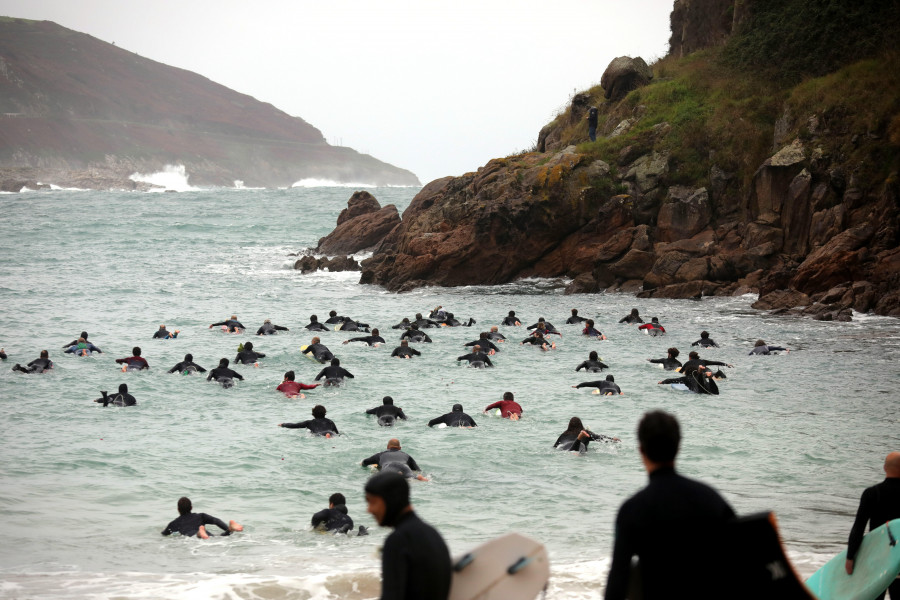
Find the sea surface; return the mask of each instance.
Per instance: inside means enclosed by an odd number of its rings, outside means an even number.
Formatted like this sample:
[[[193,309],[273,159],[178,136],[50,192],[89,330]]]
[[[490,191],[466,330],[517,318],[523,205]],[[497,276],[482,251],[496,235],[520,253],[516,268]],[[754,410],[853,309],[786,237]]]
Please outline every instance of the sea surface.
[[[0,511],[4,524],[0,555],[0,598],[91,598],[366,599],[379,597],[379,549],[386,535],[366,512],[362,489],[370,473],[358,464],[396,435],[432,481],[411,484],[414,508],[443,534],[454,556],[507,532],[517,531],[546,544],[553,564],[548,599],[601,598],[613,540],[613,524],[618,506],[646,482],[635,440],[635,427],[644,411],[660,408],[676,413],[684,428],[679,470],[714,485],[741,515],[773,510],[793,564],[804,578],[843,549],[862,489],[883,479],[882,458],[900,447],[900,320],[857,314],[850,324],[764,314],[750,308],[754,296],[689,300],[642,300],[623,294],[563,295],[566,280],[524,280],[505,285],[422,289],[400,295],[358,284],[358,272],[301,274],[291,268],[297,256],[333,228],[354,187],[297,187],[280,190],[227,189],[150,193],[57,190],[0,195],[0,344],[10,356],[0,369]],[[304,399],[289,399],[274,390],[288,369],[309,383],[321,367],[298,352],[312,337],[303,327],[312,313],[324,320],[331,309],[379,327],[389,344],[379,348],[340,343],[356,334],[329,331],[321,337],[356,377],[340,388],[315,389]],[[722,347],[700,355],[732,364],[717,396],[695,396],[657,384],[665,373],[646,361],[676,345],[685,357],[704,328]],[[509,339],[488,370],[467,369],[456,361],[468,343],[511,310],[529,324],[543,316],[564,334],[550,353],[520,344],[523,328],[501,327]],[[439,305],[477,326],[430,331],[434,343],[417,345],[423,355],[408,361],[388,358],[401,333],[390,326]],[[236,354],[238,344],[249,340],[266,355],[259,368],[235,366],[246,379],[228,390],[195,376],[165,373],[189,352],[207,369]],[[244,523],[244,533],[205,541],[159,535],[186,494],[197,511]],[[350,517],[371,529],[368,537],[333,536],[310,531],[309,520],[337,490],[347,495]],[[574,415],[594,431],[622,438],[615,446],[593,443],[585,457],[553,450],[552,444]],[[596,349],[625,394],[604,398],[570,386],[596,377],[573,369]],[[322,440],[277,424],[308,419],[313,405],[323,404],[344,435]],[[385,430],[364,414],[389,393],[410,420]],[[479,422],[476,429],[429,429],[426,421],[448,411],[457,402]],[[617,321],[634,307],[664,323],[669,335],[653,338]],[[519,423],[481,413],[510,390],[526,411]],[[104,408],[92,400],[125,382],[138,401],[136,408]],[[582,338],[576,326],[563,324],[573,308],[595,320],[608,341]],[[84,330],[103,353],[85,359],[63,354],[61,348]],[[14,374],[10,367],[36,358],[46,348],[56,367],[47,375]],[[417,189],[369,188],[382,205],[394,202],[402,212]],[[129,356],[138,344],[152,369],[137,374],[120,372],[113,359]],[[757,337],[792,350],[765,358],[747,356]],[[233,314],[249,328],[242,336],[208,326]],[[251,336],[266,318],[291,330],[272,337]],[[181,333],[174,341],[151,340],[160,323]]]

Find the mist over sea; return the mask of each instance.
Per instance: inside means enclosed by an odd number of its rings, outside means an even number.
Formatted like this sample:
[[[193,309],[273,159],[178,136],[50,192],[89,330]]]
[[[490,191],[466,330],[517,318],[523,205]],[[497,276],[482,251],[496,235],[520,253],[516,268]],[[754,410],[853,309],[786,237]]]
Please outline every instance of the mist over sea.
[[[379,597],[379,549],[386,535],[366,512],[362,489],[370,473],[358,464],[396,436],[432,480],[412,483],[412,501],[421,516],[440,530],[455,556],[505,532],[518,531],[547,545],[553,570],[548,599],[601,598],[613,539],[613,520],[622,501],[646,483],[633,431],[643,412],[662,407],[680,417],[684,436],[678,469],[715,486],[741,515],[773,509],[791,559],[804,578],[843,549],[862,489],[883,479],[882,458],[900,447],[900,320],[856,314],[850,324],[771,316],[750,309],[754,296],[684,300],[641,300],[621,294],[563,295],[565,280],[527,280],[499,286],[422,289],[400,295],[357,284],[359,273],[300,273],[292,269],[295,255],[332,230],[354,187],[195,190],[176,194],[53,190],[0,195],[0,342],[10,358],[0,366],[0,508],[5,524],[0,553],[0,598],[117,598],[366,599]],[[289,368],[308,383],[322,367],[298,352],[312,337],[303,327],[312,313],[324,320],[331,309],[379,327],[388,344],[378,349],[340,342],[358,334],[327,332],[320,337],[356,377],[340,388],[312,390],[305,399],[288,399],[274,390]],[[647,362],[675,345],[685,357],[704,328],[723,347],[700,355],[734,364],[716,397],[680,393],[657,383],[665,373]],[[564,333],[552,353],[521,345],[522,328],[501,327],[508,339],[489,370],[466,369],[455,360],[479,332],[499,323],[511,309],[530,325],[543,315]],[[429,331],[435,343],[415,345],[424,355],[408,361],[388,358],[401,333],[389,326],[439,305],[477,326]],[[185,494],[198,511],[244,523],[244,533],[204,541],[159,535]],[[229,390],[195,376],[165,373],[187,353],[207,369],[236,354],[238,343],[250,341],[265,355],[260,368],[231,365],[246,378]],[[340,490],[356,524],[371,527],[368,537],[331,536],[310,531],[309,518]],[[622,438],[618,445],[593,444],[585,457],[554,451],[551,446],[573,415],[594,431]],[[596,349],[626,395],[602,398],[570,386],[597,377],[573,369]],[[276,425],[307,419],[314,404],[323,404],[344,435],[327,441]],[[459,401],[480,425],[472,430],[430,429],[425,424]],[[410,419],[388,430],[363,413],[389,393]],[[670,334],[655,339],[616,322],[634,307],[662,322]],[[512,390],[526,411],[520,423],[481,414],[480,409]],[[105,409],[91,400],[125,382],[138,401],[137,407]],[[85,329],[103,353],[85,359],[63,354],[61,348]],[[563,325],[572,308],[595,320],[608,341],[583,339],[575,325]],[[382,205],[394,203],[402,213],[418,189],[369,188]],[[48,375],[26,376],[10,370],[37,357],[46,348],[56,368]],[[140,345],[152,369],[125,375],[114,362]],[[746,356],[757,337],[793,350],[777,356]],[[207,326],[235,314],[249,332],[238,337]],[[251,335],[267,318],[291,329],[268,338]],[[175,341],[150,340],[160,323],[182,332]]]

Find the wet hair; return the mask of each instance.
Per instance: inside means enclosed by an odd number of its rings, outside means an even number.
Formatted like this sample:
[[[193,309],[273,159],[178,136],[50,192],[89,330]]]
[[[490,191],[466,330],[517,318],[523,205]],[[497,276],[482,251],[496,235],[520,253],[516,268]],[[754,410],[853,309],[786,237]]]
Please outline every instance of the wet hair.
[[[511,401],[514,400],[514,396],[512,392],[506,391],[503,395],[503,400]]]
[[[699,336],[703,339],[708,338],[710,334],[706,331],[702,331]]]
[[[314,418],[324,418],[326,414],[326,410],[324,406],[320,405],[315,405],[312,410],[312,414]]]
[[[630,314],[633,316],[639,316],[639,312],[637,308],[633,308]]]
[[[346,500],[345,496],[341,493],[333,493],[329,498],[329,503],[335,506],[342,505],[346,505]]]
[[[755,347],[764,346],[766,345],[764,341],[765,340],[759,339],[755,342]]]
[[[245,351],[249,351],[253,349],[253,345],[252,342],[247,341],[243,346]]]
[[[593,320],[591,319],[587,319],[585,322],[585,326],[588,327],[593,327],[595,324]]]
[[[481,332],[479,335],[479,339],[487,339],[489,336],[489,332]]]
[[[510,310],[508,314],[508,316],[512,317],[515,316],[515,311],[511,310]]]
[[[335,310],[331,310],[329,313],[330,318],[331,317],[333,317],[337,316],[337,312]]]
[[[696,351],[691,351],[689,354],[689,359],[699,360],[699,353]]]
[[[383,399],[383,404],[386,405],[393,405],[393,398],[390,396],[384,396]]]
[[[416,313],[415,317],[417,321],[423,318],[421,313]]]
[[[574,316],[576,316],[578,312],[578,310],[574,308],[572,309],[571,310],[571,314]]]
[[[190,499],[186,497],[181,497],[178,501],[177,506],[179,514],[182,515],[190,514],[192,510],[192,504]]]
[[[589,360],[599,360],[598,354],[597,351],[591,351],[589,354]]]
[[[310,315],[309,320],[310,318],[310,322],[317,322],[318,320],[318,319],[317,315],[313,314],[314,315]]]
[[[385,504],[385,513],[380,525],[385,526],[391,526],[395,524],[400,515],[409,505],[409,485],[404,476],[395,471],[385,471],[377,474],[368,481],[365,487],[365,493],[382,498]]]
[[[680,352],[677,348],[673,347],[668,349],[668,355],[672,358],[676,358],[679,356]]]
[[[651,322],[656,323],[658,323],[658,317],[652,317],[651,320]]]
[[[371,333],[376,336],[379,335],[379,330],[378,328],[374,328]]]
[[[78,340],[79,343],[86,343],[86,342],[85,338],[81,337]]]
[[[219,367],[228,367],[229,363],[229,359],[225,358],[221,358],[220,360]]]
[[[614,376],[612,375],[607,375],[606,377],[606,381],[610,382],[614,382]]]
[[[86,331],[82,331],[80,337],[84,338],[86,341],[88,337],[88,333]]]
[[[317,336],[316,336],[311,339],[311,344],[313,344],[320,343],[321,339]]]
[[[414,323],[412,323],[410,329],[415,330],[419,330],[419,328],[418,324]]]
[[[571,417],[566,432],[579,432],[585,429],[583,423],[579,417]]]
[[[668,463],[674,461],[679,449],[681,437],[680,426],[676,418],[665,411],[658,410],[646,413],[638,424],[637,435],[641,452],[650,460],[657,463]]]
[[[136,346],[136,347],[133,348],[133,355],[136,356],[141,356],[141,348]]]
[[[340,361],[337,357],[333,357],[331,361],[331,366],[338,366],[340,365]]]
[[[284,374],[284,379],[290,381],[295,381],[295,372],[292,370],[288,371]]]

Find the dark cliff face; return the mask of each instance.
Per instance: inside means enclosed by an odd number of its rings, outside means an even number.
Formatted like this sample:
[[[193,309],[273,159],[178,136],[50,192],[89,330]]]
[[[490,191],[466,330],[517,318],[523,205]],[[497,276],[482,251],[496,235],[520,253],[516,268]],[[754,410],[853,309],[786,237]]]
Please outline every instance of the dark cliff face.
[[[164,65],[54,23],[5,18],[0,23],[0,169],[30,169],[38,174],[66,170],[99,170],[111,177],[158,170],[165,164],[184,164],[194,184],[231,185],[236,178],[249,185],[285,186],[305,177],[417,186],[418,182],[413,174],[347,148],[328,146],[319,130],[298,118],[188,71]]]

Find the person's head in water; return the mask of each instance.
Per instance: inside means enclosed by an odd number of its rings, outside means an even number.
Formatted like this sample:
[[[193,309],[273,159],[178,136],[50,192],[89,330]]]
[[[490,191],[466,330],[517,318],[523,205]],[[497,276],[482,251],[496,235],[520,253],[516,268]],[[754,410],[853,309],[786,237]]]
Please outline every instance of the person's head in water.
[[[310,315],[309,319],[311,323],[315,323],[318,322],[318,318],[317,315],[313,314],[314,315]]]
[[[401,323],[405,324],[409,324],[410,322],[409,318],[404,317],[401,322]]]
[[[226,358],[221,358],[220,360],[219,367],[221,368],[225,368],[229,366],[229,360]]]
[[[454,404],[452,408],[452,412],[462,412],[463,408],[462,404],[456,403],[458,404]]]
[[[573,317],[577,316],[578,314],[578,310],[574,308],[570,310]]]
[[[292,369],[291,371],[287,371],[284,375],[284,380],[287,381],[295,381],[295,373]]]
[[[702,331],[700,334],[701,339],[708,339],[710,334],[706,331]]]
[[[630,316],[635,317],[639,317],[639,312],[637,308],[632,308],[630,315]]]
[[[49,354],[48,350],[44,349],[46,350],[42,350],[40,354],[40,358],[47,359],[49,358]]]
[[[597,351],[591,351],[589,354],[589,360],[595,361],[599,361],[599,357]]]
[[[766,345],[764,341],[765,340],[759,339],[755,342],[755,347],[765,346]]]
[[[515,311],[511,310],[510,310],[508,314],[509,317],[515,317]]]
[[[244,349],[245,351],[249,351],[253,349],[253,345],[252,342],[248,342],[250,341],[244,343]]]
[[[324,406],[320,405],[315,405],[312,410],[312,416],[317,419],[324,418],[326,414],[326,410]]]
[[[699,353],[696,351],[693,351],[689,352],[689,359],[692,360],[698,360],[699,358]]]
[[[610,382],[614,382],[614,376],[612,375],[607,375],[606,377],[606,381]]]
[[[393,405],[393,398],[390,396],[384,396],[383,399],[383,405]]]
[[[493,333],[497,333],[499,331],[499,327],[497,326],[491,326],[490,330],[492,334]]]
[[[476,354],[480,352],[481,350],[481,346],[477,344],[473,346],[473,353]]]
[[[658,317],[652,317],[651,320],[652,323],[658,323]]]
[[[78,343],[81,344],[86,343],[86,342],[85,338],[82,337],[78,339]]]
[[[126,394],[128,393],[128,389],[127,384],[123,383],[119,385],[118,389],[119,393]]]
[[[165,330],[166,327],[165,324],[161,324],[159,327],[160,330]]]
[[[133,356],[139,357],[140,355],[141,357],[141,348],[139,347],[134,347],[133,350]]]
[[[236,314],[232,314],[231,316],[231,320],[237,320],[237,318]]]
[[[508,391],[503,394],[503,400],[509,401],[513,401],[514,399],[514,395],[512,392]]]
[[[410,328],[413,330],[418,331],[419,329],[419,327],[417,323],[413,323]]]
[[[337,315],[337,311],[333,310],[332,309],[329,313],[329,317],[336,317]]]
[[[401,445],[399,439],[395,438],[393,438],[388,441],[387,446],[388,449],[397,449],[397,450],[401,449]]]
[[[191,353],[189,353],[184,356],[184,361],[187,362],[191,362],[193,361],[193,357]]]
[[[86,340],[87,340],[88,336],[88,334],[86,331],[82,331],[80,337]]]
[[[374,328],[371,333],[373,336],[377,336],[379,335],[379,331],[378,328]]]
[[[648,460],[653,465],[648,465],[648,469],[657,466],[666,466],[674,464],[675,458],[679,449],[681,437],[679,423],[674,416],[664,411],[659,410],[645,413],[638,425],[637,432],[640,451],[647,465]]]
[[[311,341],[311,345],[314,345],[320,343],[321,340],[320,339],[317,335],[316,337],[313,337]]]
[[[192,509],[192,504],[190,499],[186,497],[182,497],[178,500],[177,507],[178,511],[180,515],[186,515],[191,513]]]
[[[575,432],[579,433],[585,429],[584,425],[579,417],[571,417],[566,432]]]
[[[479,339],[485,340],[489,338],[489,332],[481,332],[479,336]]]
[[[337,357],[333,357],[331,361],[331,366],[340,366],[340,361]]]
[[[678,349],[674,347],[670,348],[669,348],[667,352],[669,357],[673,359],[678,357],[680,353]]]
[[[264,324],[271,324],[271,319],[265,319],[264,322]]]
[[[595,327],[594,326],[595,324],[593,320],[591,319],[587,319],[585,322],[585,326],[589,328]]]
[[[404,476],[394,471],[385,471],[377,474],[368,481],[365,487],[365,496],[367,504],[367,509],[381,526],[394,526],[403,514],[412,510],[409,501],[409,486]]]
[[[341,493],[333,493],[329,498],[329,504],[330,508],[334,508],[336,506],[342,505],[346,505],[346,500],[345,496]]]
[[[404,339],[405,340],[401,340],[400,345],[403,347],[408,347],[409,344],[408,340]]]

